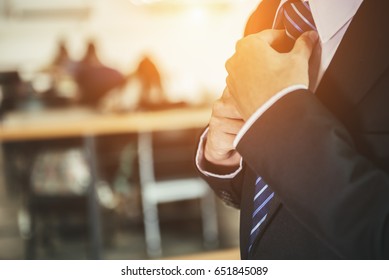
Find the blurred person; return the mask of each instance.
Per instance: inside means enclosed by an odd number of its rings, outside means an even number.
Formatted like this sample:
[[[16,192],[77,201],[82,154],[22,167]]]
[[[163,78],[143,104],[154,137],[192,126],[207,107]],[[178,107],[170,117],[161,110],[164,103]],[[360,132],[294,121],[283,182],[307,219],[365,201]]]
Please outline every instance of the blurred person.
[[[98,104],[110,90],[123,84],[125,80],[123,75],[117,70],[102,63],[97,54],[96,45],[94,41],[89,41],[83,58],[80,60],[76,76],[76,80],[80,89],[80,98],[79,103],[93,108],[97,108]]]
[[[95,66],[99,66],[103,65],[99,58],[97,54],[96,45],[94,41],[92,40],[90,40],[87,44],[86,50],[84,56],[80,61],[81,64],[86,65]]]
[[[164,105],[167,101],[166,96],[165,98],[163,87],[162,85],[160,72],[156,65],[149,56],[145,55],[140,61],[136,70],[134,74],[139,81],[141,85],[141,90],[139,98],[139,108],[145,108]]]
[[[64,39],[60,39],[58,43],[56,52],[53,58],[49,64],[38,71],[35,76],[33,83],[39,94],[39,96],[47,107],[61,107],[73,104],[77,100],[79,93],[79,89],[75,79],[79,64],[79,63],[70,56]]]
[[[71,58],[69,54],[68,50],[66,46],[65,40],[61,39],[58,43],[57,51],[51,63],[47,68],[56,71],[60,69],[65,70],[65,71],[74,73],[77,64],[76,61]]]
[[[103,99],[99,107],[102,112],[127,112],[137,110],[154,110],[169,109],[188,106],[186,102],[182,101],[174,102],[170,101],[166,95],[164,88],[160,70],[156,64],[148,55],[143,55],[135,70],[127,75],[124,82],[119,86],[111,90]]]
[[[363,1],[312,0],[308,2],[263,0],[248,21],[244,38],[237,43],[235,53],[227,62],[227,86],[221,98],[215,102],[209,125],[200,140],[196,163],[203,176],[217,194],[228,204],[241,209],[240,242],[242,259],[389,259],[389,141],[389,73],[388,34],[389,22],[387,2]]]

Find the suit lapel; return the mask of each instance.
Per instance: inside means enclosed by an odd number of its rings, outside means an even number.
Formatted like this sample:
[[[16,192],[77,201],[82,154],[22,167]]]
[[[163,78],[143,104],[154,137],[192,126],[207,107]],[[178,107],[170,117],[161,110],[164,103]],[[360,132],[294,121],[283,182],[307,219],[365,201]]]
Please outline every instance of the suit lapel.
[[[316,94],[321,101],[342,121],[347,125],[352,125],[351,120],[353,116],[353,111],[356,105],[360,102],[383,72],[388,67],[389,61],[388,50],[389,52],[389,19],[387,12],[389,9],[389,5],[387,1],[377,3],[377,1],[364,1],[352,21],[340,45],[317,90]]]

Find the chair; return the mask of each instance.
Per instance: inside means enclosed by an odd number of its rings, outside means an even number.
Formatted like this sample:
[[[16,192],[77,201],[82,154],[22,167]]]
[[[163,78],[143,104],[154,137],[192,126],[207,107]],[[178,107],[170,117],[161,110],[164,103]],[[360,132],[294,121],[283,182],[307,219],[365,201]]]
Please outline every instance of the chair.
[[[184,131],[172,131],[170,132],[156,133],[149,132],[139,133],[138,138],[138,149],[139,171],[143,209],[143,214],[147,252],[149,257],[159,257],[162,255],[161,242],[161,238],[158,215],[158,204],[163,203],[194,199],[201,199],[201,211],[203,231],[204,245],[209,247],[218,245],[218,229],[215,203],[213,195],[206,183],[193,172],[194,168],[188,168],[188,162],[193,165],[193,153],[194,143],[188,143]],[[174,173],[170,177],[166,178],[166,170],[169,166],[174,169]],[[162,171],[157,168],[162,166]]]
[[[89,181],[89,170],[82,158],[82,151],[79,147],[79,139],[67,139],[67,141],[58,140],[15,142],[3,143],[7,165],[6,177],[8,186],[14,192],[21,196],[22,204],[20,208],[18,217],[20,233],[25,240],[25,259],[34,259],[39,257],[39,253],[45,253],[44,257],[55,257],[56,252],[53,240],[64,237],[68,235],[73,236],[78,235],[84,238],[84,232],[88,231],[87,224],[88,219],[87,206],[87,185]]]

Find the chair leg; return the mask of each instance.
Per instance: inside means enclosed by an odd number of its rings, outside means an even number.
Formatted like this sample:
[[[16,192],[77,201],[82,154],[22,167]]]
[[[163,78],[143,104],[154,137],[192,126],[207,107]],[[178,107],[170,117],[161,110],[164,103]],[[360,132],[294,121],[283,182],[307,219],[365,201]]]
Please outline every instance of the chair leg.
[[[219,245],[218,226],[217,214],[216,210],[216,206],[213,194],[209,193],[202,198],[201,201],[202,220],[203,226],[204,246],[207,248],[215,248]]]
[[[36,253],[37,245],[38,239],[37,241],[36,226],[36,219],[32,214],[30,217],[30,226],[28,235],[23,238],[27,239],[25,241],[25,257],[27,260],[31,260],[36,259]]]
[[[152,258],[156,258],[162,256],[161,241],[160,230],[159,226],[158,213],[157,204],[147,202],[143,202],[143,212],[145,232],[146,246],[148,256]]]

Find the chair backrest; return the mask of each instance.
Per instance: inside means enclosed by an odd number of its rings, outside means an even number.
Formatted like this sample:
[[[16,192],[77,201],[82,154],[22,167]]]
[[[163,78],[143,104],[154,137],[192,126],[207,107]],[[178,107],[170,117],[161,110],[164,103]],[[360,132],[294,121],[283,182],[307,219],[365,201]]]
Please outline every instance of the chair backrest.
[[[180,130],[157,132],[148,132],[140,133],[138,138],[139,171],[141,183],[154,182],[160,180],[180,178],[197,177],[197,173],[194,164],[194,153],[195,153],[198,131],[194,129],[188,130]]]

